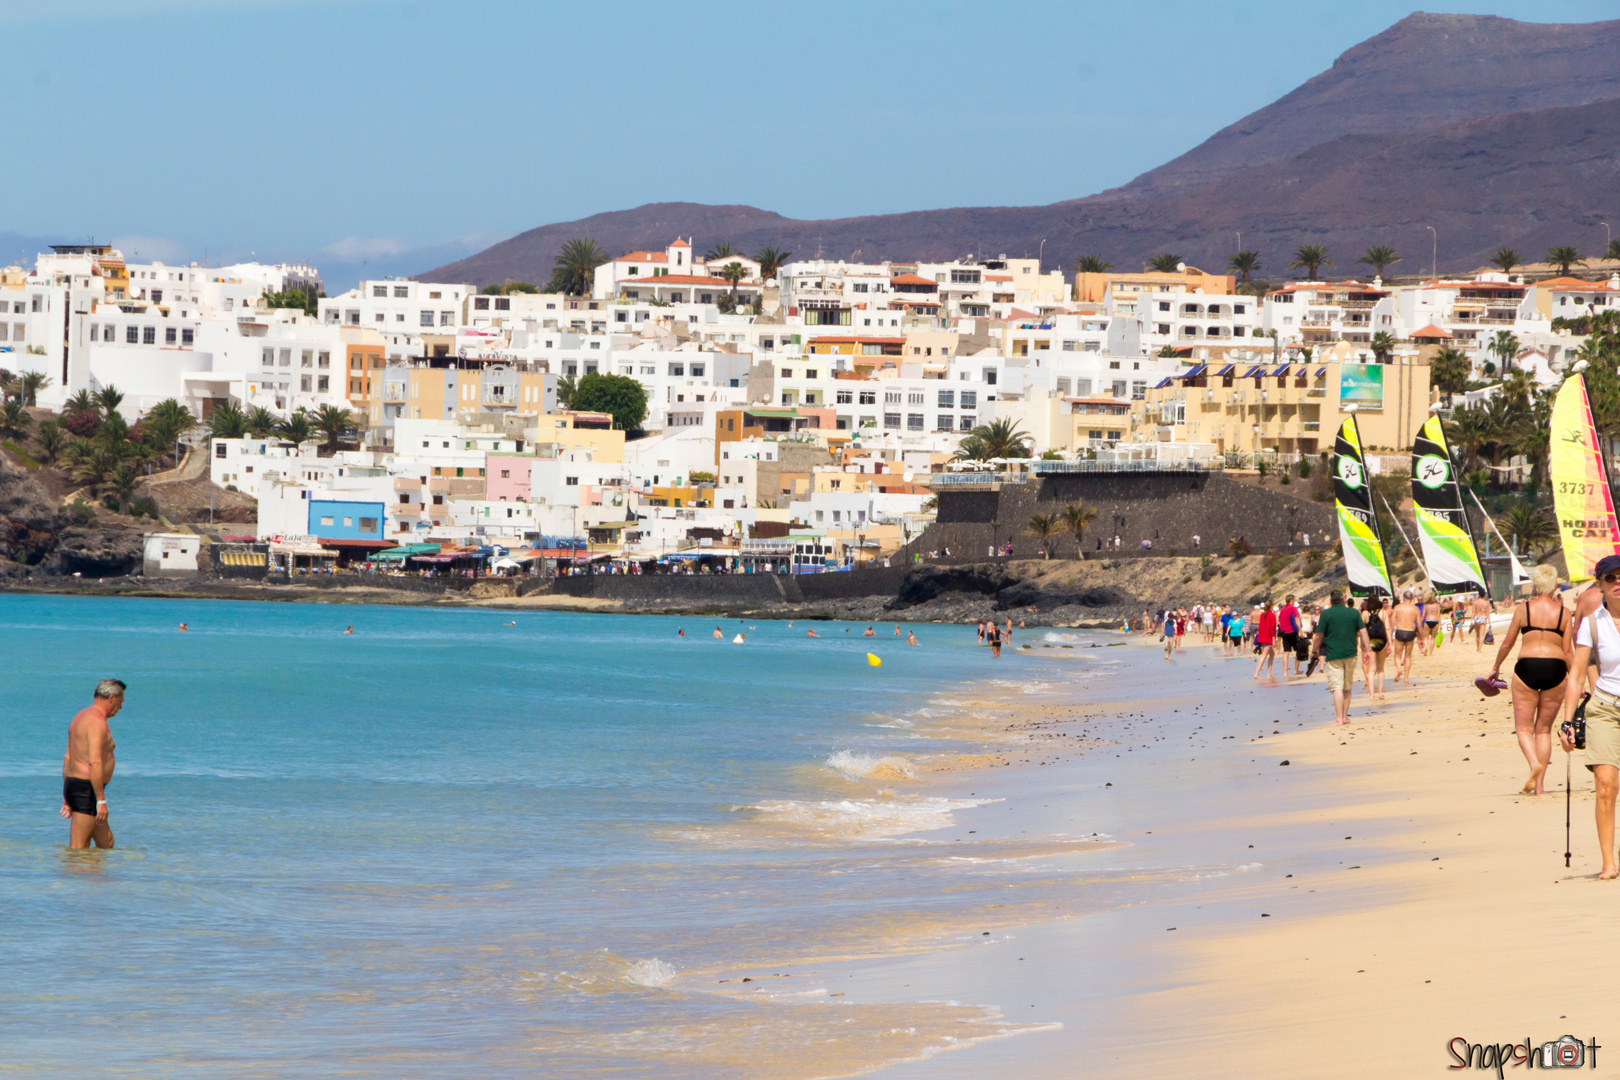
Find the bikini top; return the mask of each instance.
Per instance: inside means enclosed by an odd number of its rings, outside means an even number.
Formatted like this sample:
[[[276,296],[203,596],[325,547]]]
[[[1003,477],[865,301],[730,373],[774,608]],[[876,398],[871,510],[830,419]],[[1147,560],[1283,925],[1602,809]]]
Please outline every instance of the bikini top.
[[[1554,628],[1536,627],[1531,620],[1530,609],[1530,601],[1525,601],[1525,632],[1536,631],[1562,634],[1562,627],[1565,611],[1561,605],[1557,623]]]

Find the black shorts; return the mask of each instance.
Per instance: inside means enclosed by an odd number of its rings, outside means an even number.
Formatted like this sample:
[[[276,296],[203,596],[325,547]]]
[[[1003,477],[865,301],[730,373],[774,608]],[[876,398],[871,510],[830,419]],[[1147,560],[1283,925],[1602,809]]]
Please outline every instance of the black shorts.
[[[1282,646],[1283,650],[1290,652],[1297,651],[1299,635],[1297,631],[1286,631],[1281,633]]]
[[[97,802],[93,786],[88,779],[72,777],[63,777],[63,800],[72,812],[93,816],[97,815]]]

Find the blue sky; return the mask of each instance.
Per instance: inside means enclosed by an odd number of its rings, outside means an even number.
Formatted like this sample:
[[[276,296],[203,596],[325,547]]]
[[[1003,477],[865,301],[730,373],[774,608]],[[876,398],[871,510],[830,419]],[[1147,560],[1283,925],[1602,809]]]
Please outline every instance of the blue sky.
[[[1337,6],[1265,3],[999,4],[938,2],[781,4],[396,2],[361,0],[0,0],[0,69],[6,72],[5,168],[0,169],[0,263],[42,240],[117,240],[128,253],[172,262],[307,258],[326,270],[330,287],[347,288],[358,274],[415,273],[537,225],[663,200],[752,204],[797,217],[832,217],[960,205],[1037,204],[1094,193],[1166,161],[1329,66],[1339,53],[1406,16],[1410,6],[1367,0]],[[1487,1],[1435,8],[1568,23],[1620,17],[1620,0]]]

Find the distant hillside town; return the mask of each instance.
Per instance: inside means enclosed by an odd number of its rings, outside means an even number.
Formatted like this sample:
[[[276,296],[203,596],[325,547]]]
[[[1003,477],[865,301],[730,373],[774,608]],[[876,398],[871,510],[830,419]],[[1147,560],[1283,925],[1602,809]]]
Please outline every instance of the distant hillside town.
[[[935,491],[961,472],[1005,470],[1032,456],[1075,472],[1271,456],[1283,463],[1331,449],[1332,433],[1353,404],[1369,447],[1404,447],[1440,396],[1489,397],[1494,379],[1556,383],[1590,319],[1620,303],[1620,274],[1586,281],[1568,264],[1539,279],[1515,270],[1518,253],[1472,275],[1387,285],[1375,250],[1365,280],[1318,280],[1329,252],[1302,248],[1310,279],[1273,287],[1162,256],[1143,272],[1121,272],[1093,255],[1068,276],[1025,258],[865,263],[802,258],[769,248],[749,256],[718,243],[702,255],[691,237],[611,257],[586,239],[565,247],[551,282],[477,287],[455,282],[372,280],[330,297],[315,267],[250,264],[211,268],[128,262],[111,246],[64,245],[0,272],[0,366],[33,408],[70,413],[73,402],[115,396],[132,426],[156,407],[198,419],[191,438],[216,485],[257,498],[257,540],[298,537],[313,562],[483,546],[623,559],[719,549],[774,569],[807,553],[820,566],[878,557],[913,539],[931,522]]]

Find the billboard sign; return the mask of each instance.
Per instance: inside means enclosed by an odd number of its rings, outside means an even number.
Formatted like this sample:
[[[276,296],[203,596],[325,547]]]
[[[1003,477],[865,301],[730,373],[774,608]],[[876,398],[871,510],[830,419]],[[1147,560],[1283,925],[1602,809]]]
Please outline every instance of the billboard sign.
[[[1355,404],[1360,408],[1382,409],[1384,392],[1384,366],[1379,364],[1340,364],[1340,404]]]

